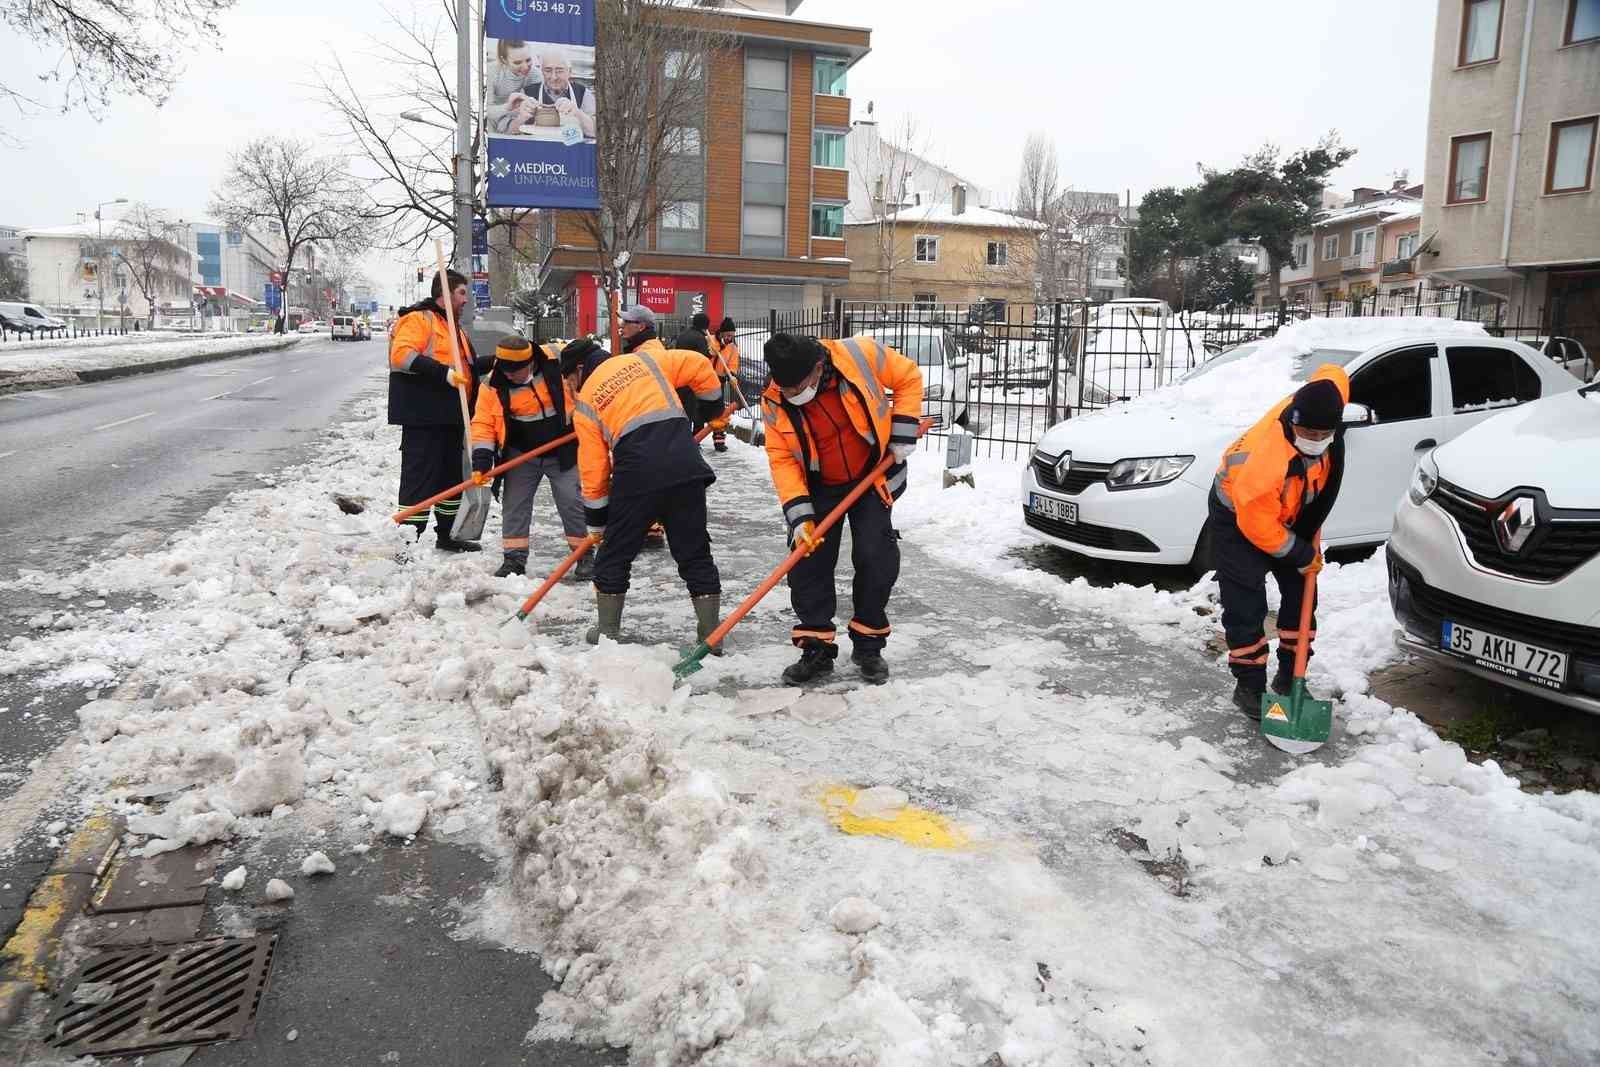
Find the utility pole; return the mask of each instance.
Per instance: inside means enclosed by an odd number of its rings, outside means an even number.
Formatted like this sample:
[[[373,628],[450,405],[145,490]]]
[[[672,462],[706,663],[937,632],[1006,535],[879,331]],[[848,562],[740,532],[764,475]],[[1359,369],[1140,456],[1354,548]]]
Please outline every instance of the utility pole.
[[[456,0],[457,50],[456,151],[454,159],[455,181],[455,257],[458,269],[466,276],[471,277],[472,219],[475,162],[472,141],[472,67],[471,0]],[[469,298],[460,317],[460,327],[465,328],[474,317],[476,300]]]

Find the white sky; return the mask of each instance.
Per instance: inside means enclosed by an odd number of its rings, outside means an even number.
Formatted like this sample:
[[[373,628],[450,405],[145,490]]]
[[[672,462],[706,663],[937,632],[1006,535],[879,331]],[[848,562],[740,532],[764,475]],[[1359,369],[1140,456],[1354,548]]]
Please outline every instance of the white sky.
[[[1283,3],[1279,0],[1122,0],[1110,4],[1071,0],[806,0],[797,16],[872,28],[873,52],[851,71],[849,89],[858,118],[872,100],[880,123],[914,112],[932,146],[931,156],[983,186],[1010,192],[1023,139],[1037,129],[1056,139],[1064,182],[1076,189],[1124,192],[1195,181],[1197,163],[1227,166],[1268,139],[1290,148],[1310,144],[1332,127],[1360,152],[1336,179],[1337,186],[1386,185],[1400,168],[1421,180],[1435,4],[1427,0],[1345,0],[1324,4]],[[379,0],[244,0],[222,20],[222,38],[191,55],[177,90],[163,110],[133,98],[116,101],[99,121],[83,113],[33,115],[19,125],[15,112],[0,112],[0,127],[24,143],[0,146],[0,222],[30,227],[62,224],[116,196],[148,201],[185,218],[201,217],[230,147],[271,131],[330,140],[336,131],[310,89],[312,66],[336,48],[356,66],[369,36],[382,34],[389,17]],[[0,41],[0,67],[9,83],[21,84],[42,62],[10,34]],[[403,265],[382,253],[367,261],[381,301],[398,302]]]

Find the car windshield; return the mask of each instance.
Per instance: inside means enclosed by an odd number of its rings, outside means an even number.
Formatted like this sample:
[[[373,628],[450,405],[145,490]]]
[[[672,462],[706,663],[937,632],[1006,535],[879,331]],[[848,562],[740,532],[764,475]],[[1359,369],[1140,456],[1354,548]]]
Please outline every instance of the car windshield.
[[[944,363],[944,348],[941,335],[931,333],[913,333],[899,334],[891,331],[885,334],[868,334],[874,339],[897,350],[921,366],[928,367],[942,367]]]
[[[1295,381],[1305,381],[1318,366],[1330,363],[1343,368],[1360,354],[1362,350],[1328,349],[1314,349],[1308,354],[1297,358],[1291,377]],[[1196,380],[1224,366],[1251,357],[1262,349],[1262,343],[1250,343],[1241,345],[1217,356],[1184,375],[1180,380],[1184,382]]]

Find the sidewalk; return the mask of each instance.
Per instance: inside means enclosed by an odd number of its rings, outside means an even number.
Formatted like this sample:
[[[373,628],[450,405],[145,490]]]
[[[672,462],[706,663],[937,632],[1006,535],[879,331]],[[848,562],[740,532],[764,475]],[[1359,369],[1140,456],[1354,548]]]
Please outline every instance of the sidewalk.
[[[175,368],[183,366],[291,347],[305,339],[297,335],[235,334],[150,336],[138,334],[114,338],[103,337],[70,341],[49,340],[0,344],[0,393],[57,387]]]

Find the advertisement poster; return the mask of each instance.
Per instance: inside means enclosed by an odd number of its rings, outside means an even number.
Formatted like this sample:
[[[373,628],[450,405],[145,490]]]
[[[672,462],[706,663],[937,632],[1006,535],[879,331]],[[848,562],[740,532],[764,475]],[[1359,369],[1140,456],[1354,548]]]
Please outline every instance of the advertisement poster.
[[[484,122],[488,137],[488,205],[498,207],[542,207],[599,210],[596,151],[595,16],[592,0],[487,0],[485,10],[485,77]]]

